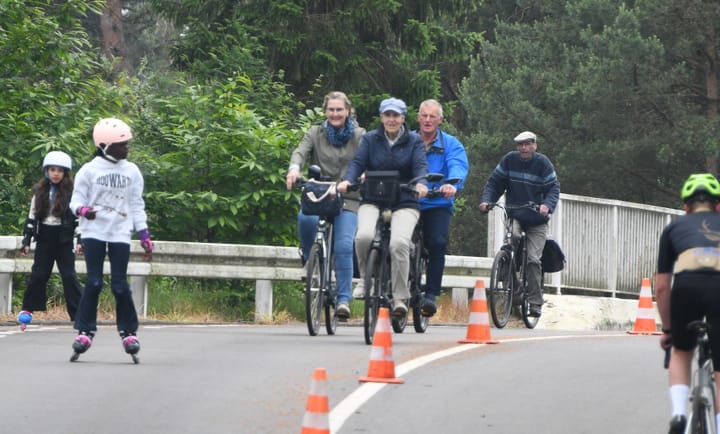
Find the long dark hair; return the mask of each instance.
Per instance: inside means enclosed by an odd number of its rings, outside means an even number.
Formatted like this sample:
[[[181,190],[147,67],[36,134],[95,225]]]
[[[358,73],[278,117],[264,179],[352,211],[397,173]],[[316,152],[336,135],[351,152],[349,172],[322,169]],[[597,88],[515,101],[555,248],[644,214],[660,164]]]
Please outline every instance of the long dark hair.
[[[54,201],[52,209],[50,209],[50,190],[51,184],[50,180],[44,177],[33,186],[33,194],[35,197],[35,218],[40,222],[50,215],[61,218],[67,210],[72,193],[74,184],[70,171],[65,168],[63,179],[56,185]]]

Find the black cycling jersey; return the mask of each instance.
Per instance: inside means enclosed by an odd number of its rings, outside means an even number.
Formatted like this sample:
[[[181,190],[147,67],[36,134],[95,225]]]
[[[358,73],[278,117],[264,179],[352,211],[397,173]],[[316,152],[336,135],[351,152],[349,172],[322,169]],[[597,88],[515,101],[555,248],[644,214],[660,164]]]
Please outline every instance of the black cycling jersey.
[[[672,273],[676,261],[681,253],[689,249],[705,247],[720,248],[720,213],[712,212],[693,212],[693,213],[680,216],[664,228],[660,239],[658,261],[658,273]]]

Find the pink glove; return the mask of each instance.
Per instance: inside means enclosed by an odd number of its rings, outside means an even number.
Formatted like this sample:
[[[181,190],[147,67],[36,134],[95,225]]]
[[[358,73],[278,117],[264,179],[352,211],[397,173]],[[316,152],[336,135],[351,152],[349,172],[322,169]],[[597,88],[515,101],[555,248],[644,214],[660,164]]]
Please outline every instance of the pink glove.
[[[89,220],[93,220],[96,216],[96,212],[92,207],[82,206],[78,208],[77,207],[76,213],[78,216],[83,217]]]
[[[146,253],[152,253],[154,245],[151,239],[150,234],[148,229],[145,229],[138,232],[140,239],[140,245],[144,249]]]

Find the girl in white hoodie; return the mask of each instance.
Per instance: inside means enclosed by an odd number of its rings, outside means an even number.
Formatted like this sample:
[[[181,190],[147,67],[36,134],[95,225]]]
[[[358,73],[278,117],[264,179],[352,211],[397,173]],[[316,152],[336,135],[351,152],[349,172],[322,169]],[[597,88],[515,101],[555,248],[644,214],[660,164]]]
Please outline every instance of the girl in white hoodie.
[[[85,287],[75,321],[78,334],[73,344],[74,353],[72,362],[89,348],[97,328],[97,311],[99,296],[103,286],[103,263],[107,253],[111,271],[111,289],[116,301],[116,317],[117,327],[125,351],[133,356],[133,361],[138,362],[136,355],[140,348],[136,333],[138,326],[138,319],[127,277],[132,231],[137,231],[146,254],[145,260],[150,260],[153,246],[148,228],[144,201],[142,197],[144,184],[143,176],[135,164],[127,161],[128,143],[132,136],[131,128],[123,121],[113,118],[107,118],[99,121],[94,127],[93,138],[96,148],[95,157],[77,172],[70,207],[79,218],[79,231],[82,235],[82,245],[86,262],[87,274]]]

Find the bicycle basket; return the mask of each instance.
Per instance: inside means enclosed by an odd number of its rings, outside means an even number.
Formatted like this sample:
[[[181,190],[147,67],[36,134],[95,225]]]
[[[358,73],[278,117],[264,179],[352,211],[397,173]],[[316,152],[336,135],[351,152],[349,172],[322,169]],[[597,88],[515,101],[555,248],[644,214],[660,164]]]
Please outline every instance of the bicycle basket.
[[[399,179],[399,171],[367,171],[365,175],[365,179],[363,191],[363,200],[378,204],[391,205],[399,201],[400,196]]]
[[[333,217],[339,215],[343,208],[343,198],[335,189],[336,182],[323,182],[311,180],[304,185],[301,197],[301,208],[304,215],[315,215],[327,217]]]

